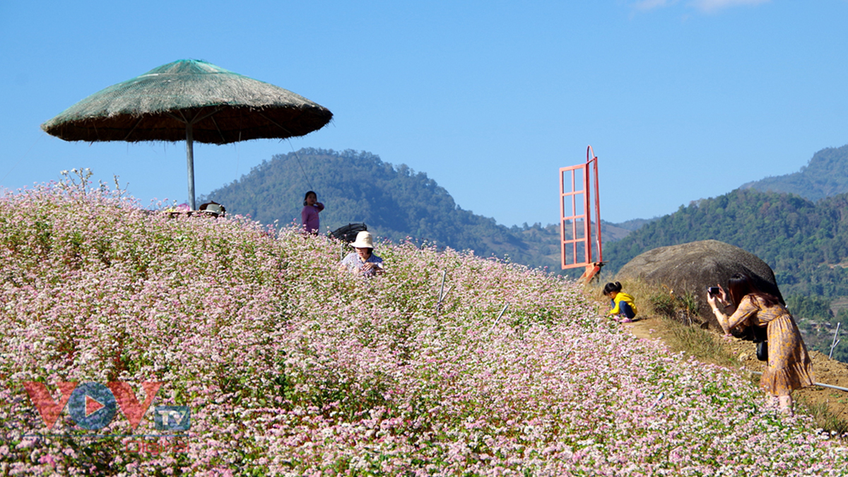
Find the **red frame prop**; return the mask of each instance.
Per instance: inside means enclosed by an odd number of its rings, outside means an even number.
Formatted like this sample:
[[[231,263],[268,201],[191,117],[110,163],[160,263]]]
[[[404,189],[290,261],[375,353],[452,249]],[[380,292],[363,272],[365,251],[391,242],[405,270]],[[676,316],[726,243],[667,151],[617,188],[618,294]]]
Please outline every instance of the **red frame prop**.
[[[594,277],[603,265],[602,257],[598,175],[598,160],[591,145],[587,149],[587,159],[585,164],[570,167],[560,168],[560,196],[561,218],[560,228],[561,242],[561,260],[562,270],[584,266],[586,270],[581,278],[587,281]],[[594,201],[596,233],[592,234],[592,207]],[[597,249],[597,261],[593,260],[593,249]]]

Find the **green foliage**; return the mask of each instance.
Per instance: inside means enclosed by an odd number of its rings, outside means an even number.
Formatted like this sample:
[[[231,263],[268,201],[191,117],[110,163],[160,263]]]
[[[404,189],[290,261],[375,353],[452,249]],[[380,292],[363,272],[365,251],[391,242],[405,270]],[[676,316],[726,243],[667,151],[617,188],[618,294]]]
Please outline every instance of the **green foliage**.
[[[841,323],[841,328],[845,329],[846,328],[848,327],[848,309],[842,309],[837,313],[835,321],[839,323]]]
[[[781,192],[795,194],[810,200],[816,200],[848,192],[848,145],[837,148],[826,148],[816,153],[807,165],[798,172],[781,176],[766,178],[762,180],[742,185],[748,187],[763,191]]]
[[[608,271],[616,271],[639,253],[659,247],[709,239],[719,240],[742,248],[758,256],[771,266],[784,295],[811,295],[829,298],[848,295],[848,273],[841,264],[848,256],[848,194],[826,198],[817,203],[789,194],[768,193],[750,189],[739,189],[719,197],[701,200],[648,224],[619,241],[606,244],[605,257]]]
[[[796,319],[801,318],[819,320],[828,320],[832,318],[833,314],[830,308],[830,299],[815,296],[795,295],[786,297],[787,307]]]

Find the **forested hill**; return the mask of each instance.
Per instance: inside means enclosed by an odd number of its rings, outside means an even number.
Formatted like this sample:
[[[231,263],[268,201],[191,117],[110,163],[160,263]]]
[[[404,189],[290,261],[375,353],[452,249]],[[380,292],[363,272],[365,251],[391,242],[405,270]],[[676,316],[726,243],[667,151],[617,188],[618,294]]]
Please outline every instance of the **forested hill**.
[[[741,188],[752,188],[762,191],[783,192],[792,193],[811,200],[816,200],[848,192],[848,145],[837,148],[826,148],[814,154],[809,163],[798,172],[781,176],[770,177],[757,181],[744,184]]]
[[[548,266],[553,272],[559,269],[559,234],[556,226],[540,226],[508,227],[497,224],[494,219],[481,216],[459,207],[447,191],[424,173],[414,171],[405,165],[393,165],[368,152],[303,149],[294,154],[278,155],[256,167],[240,179],[203,197],[224,204],[228,212],[249,215],[263,223],[299,221],[303,198],[307,190],[314,189],[326,208],[320,215],[322,231],[331,230],[352,222],[365,222],[375,234],[395,240],[411,237],[460,250],[471,249],[479,256],[509,257],[511,261],[532,266]],[[630,231],[604,223],[603,233],[606,241],[625,235]]]
[[[605,245],[605,258],[609,260],[608,270],[615,271],[640,253],[658,247],[708,239],[715,239],[738,246],[758,256],[769,264],[776,273],[778,283],[784,295],[800,294],[832,297],[848,295],[848,273],[843,267],[848,265],[848,193],[822,199],[816,203],[794,195],[762,192],[752,189],[739,189],[722,196],[701,200],[646,225],[619,241]]]

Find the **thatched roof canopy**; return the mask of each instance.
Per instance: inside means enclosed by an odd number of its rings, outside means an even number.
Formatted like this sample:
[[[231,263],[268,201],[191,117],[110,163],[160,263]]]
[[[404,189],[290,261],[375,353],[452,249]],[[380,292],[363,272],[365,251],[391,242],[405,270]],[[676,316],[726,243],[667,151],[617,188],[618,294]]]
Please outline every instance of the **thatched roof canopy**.
[[[80,101],[41,126],[47,133],[69,141],[180,141],[186,139],[186,124],[192,124],[193,140],[202,143],[223,144],[252,139],[300,136],[321,128],[331,120],[332,114],[328,109],[288,90],[241,75],[202,61],[192,60],[181,60],[161,66],[135,78],[111,86]]]

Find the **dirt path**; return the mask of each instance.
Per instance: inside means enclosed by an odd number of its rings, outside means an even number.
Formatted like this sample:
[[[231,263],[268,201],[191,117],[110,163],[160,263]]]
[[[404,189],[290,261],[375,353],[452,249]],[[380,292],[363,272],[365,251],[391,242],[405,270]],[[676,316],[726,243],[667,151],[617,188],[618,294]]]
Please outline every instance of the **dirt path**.
[[[797,400],[801,400],[814,405],[825,404],[837,418],[848,421],[848,392],[819,386],[815,386],[793,392],[793,397]],[[815,380],[819,383],[848,388],[848,364],[830,359],[825,355],[816,351],[811,351]],[[714,339],[718,340],[747,370],[762,372],[766,364],[756,359],[754,343],[733,338],[725,340],[719,334],[714,334]],[[636,338],[649,339],[662,339],[665,343],[665,338],[670,332],[663,319],[650,316],[631,323],[623,324]]]

